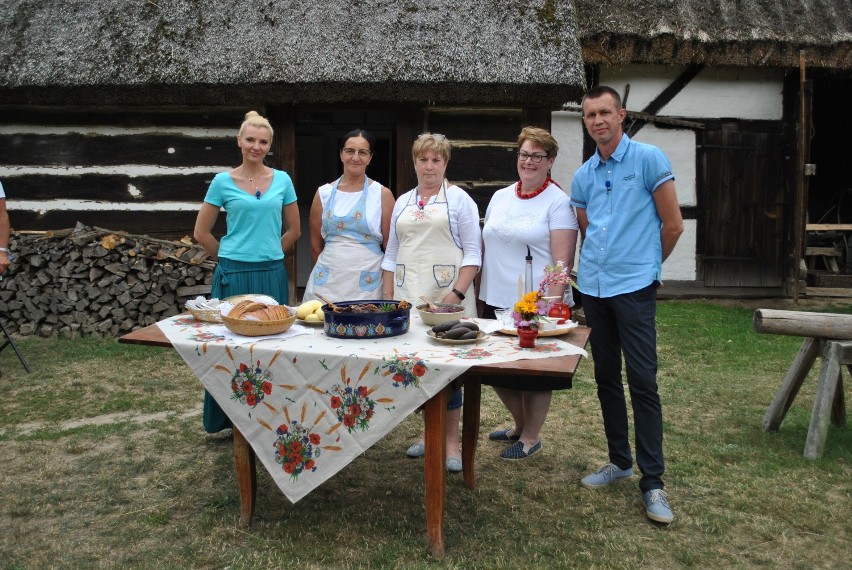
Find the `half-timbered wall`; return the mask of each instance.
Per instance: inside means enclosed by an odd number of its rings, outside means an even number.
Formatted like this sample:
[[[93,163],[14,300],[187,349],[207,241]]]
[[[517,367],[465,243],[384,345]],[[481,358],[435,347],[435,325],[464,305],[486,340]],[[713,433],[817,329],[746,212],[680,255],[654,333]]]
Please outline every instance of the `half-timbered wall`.
[[[734,123],[746,130],[764,125],[766,131],[780,131],[783,118],[783,71],[775,69],[746,69],[708,68],[701,71],[655,114],[661,117],[686,119],[705,124],[706,129],[692,129],[662,124],[647,124],[632,138],[661,147],[671,161],[676,177],[676,186],[685,224],[685,231],[673,253],[662,268],[665,280],[700,282],[709,286],[769,287],[782,285],[783,276],[780,259],[783,248],[784,201],[790,199],[782,183],[765,170],[758,176],[755,166],[767,164],[763,154],[757,158],[746,151],[724,155],[728,176],[724,181],[707,170],[718,172],[719,164],[706,160],[707,155],[700,153],[701,146],[717,139],[706,132],[718,130],[724,119],[729,130]],[[683,68],[674,66],[631,65],[620,68],[600,68],[600,83],[611,86],[623,94],[630,85],[626,106],[631,111],[641,111],[681,75]],[[570,188],[571,175],[580,166],[583,156],[583,127],[579,112],[558,111],[553,114],[553,131],[562,148],[571,153],[558,163],[556,180]],[[755,230],[745,241],[719,235],[729,230],[735,219],[725,215],[726,209],[741,207],[754,219],[746,226]],[[769,148],[778,171],[782,171],[786,155],[774,141]],[[750,270],[730,272],[731,264],[750,265]],[[781,218],[766,218],[766,211]],[[738,227],[739,237],[746,230]],[[744,223],[740,215],[736,223]],[[740,174],[749,169],[749,176]]]

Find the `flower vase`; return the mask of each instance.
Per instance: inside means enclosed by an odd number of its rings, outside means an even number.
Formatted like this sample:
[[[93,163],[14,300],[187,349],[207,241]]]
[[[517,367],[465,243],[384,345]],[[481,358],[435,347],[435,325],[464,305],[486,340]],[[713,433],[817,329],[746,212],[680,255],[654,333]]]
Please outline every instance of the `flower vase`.
[[[538,330],[528,327],[518,327],[517,332],[519,339],[519,344],[520,348],[535,348],[535,340],[538,335]]]

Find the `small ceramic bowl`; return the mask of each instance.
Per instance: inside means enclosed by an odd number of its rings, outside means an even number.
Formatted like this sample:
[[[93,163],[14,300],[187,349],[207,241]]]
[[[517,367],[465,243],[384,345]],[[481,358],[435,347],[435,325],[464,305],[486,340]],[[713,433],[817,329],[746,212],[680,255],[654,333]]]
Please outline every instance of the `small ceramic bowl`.
[[[465,308],[461,305],[441,303],[433,303],[440,308],[451,308],[456,310],[449,312],[432,312],[428,310],[428,305],[424,304],[416,307],[424,324],[432,326],[460,319],[464,316]]]

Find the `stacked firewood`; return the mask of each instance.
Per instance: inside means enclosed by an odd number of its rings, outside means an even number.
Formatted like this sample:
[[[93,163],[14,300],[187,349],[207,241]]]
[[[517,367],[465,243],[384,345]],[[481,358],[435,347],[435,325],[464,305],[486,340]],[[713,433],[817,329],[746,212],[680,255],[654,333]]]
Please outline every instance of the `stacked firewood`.
[[[183,311],[185,300],[209,293],[215,263],[200,246],[187,237],[175,242],[78,224],[76,228],[66,230],[13,233],[10,245],[15,258],[0,284],[0,315],[10,332],[45,337],[118,336]]]

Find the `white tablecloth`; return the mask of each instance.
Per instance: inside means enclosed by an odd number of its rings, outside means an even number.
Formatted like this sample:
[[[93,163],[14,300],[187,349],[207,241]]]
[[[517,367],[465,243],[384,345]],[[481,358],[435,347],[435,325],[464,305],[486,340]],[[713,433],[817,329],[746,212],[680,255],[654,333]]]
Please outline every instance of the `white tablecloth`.
[[[296,324],[283,334],[261,339],[235,335],[223,326],[202,323],[184,314],[157,323],[168,339],[249,442],[258,457],[289,500],[295,502],[335,474],[472,365],[587,353],[583,350],[556,338],[538,338],[536,349],[519,349],[517,337],[492,335],[474,344],[454,345],[441,344],[425,335],[429,328],[413,313],[408,333],[384,339],[337,339],[325,336],[321,326],[314,328]],[[495,321],[475,320],[485,328],[498,328]]]

